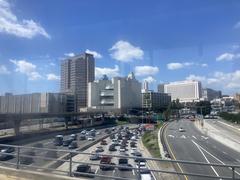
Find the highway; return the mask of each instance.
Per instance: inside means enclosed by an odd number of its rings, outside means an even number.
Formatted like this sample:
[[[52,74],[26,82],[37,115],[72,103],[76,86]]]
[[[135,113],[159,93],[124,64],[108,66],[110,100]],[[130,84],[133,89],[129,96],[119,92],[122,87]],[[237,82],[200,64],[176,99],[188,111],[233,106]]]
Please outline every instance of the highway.
[[[181,120],[170,122],[166,127],[164,135],[165,143],[167,144],[168,148],[174,159],[181,160],[194,161],[208,163],[231,164],[235,164],[240,165],[240,153],[239,153],[217,141],[213,139],[207,135],[202,133],[198,130],[194,124],[199,122],[192,122],[187,119],[179,119]],[[180,164],[176,167],[180,170],[179,171],[191,173],[197,173],[206,175],[219,176],[231,176],[232,172],[230,169],[219,167],[204,166],[194,165],[186,165]],[[190,180],[205,180],[209,178],[204,178],[189,176],[182,176],[181,179]],[[240,179],[240,169],[237,169],[236,173],[236,177]],[[184,129],[184,132],[180,132],[179,129],[180,127]]]

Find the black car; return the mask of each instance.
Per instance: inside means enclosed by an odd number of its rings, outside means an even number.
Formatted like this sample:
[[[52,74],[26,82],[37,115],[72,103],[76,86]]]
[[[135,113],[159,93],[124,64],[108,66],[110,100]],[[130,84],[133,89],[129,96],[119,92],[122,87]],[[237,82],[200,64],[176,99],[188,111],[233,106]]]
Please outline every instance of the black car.
[[[84,135],[80,135],[79,140],[86,140],[86,136]]]
[[[68,139],[63,141],[63,146],[69,146],[73,140],[74,139]]]
[[[15,149],[14,147],[9,147],[2,149],[0,152],[1,152],[0,155],[0,161],[5,161],[13,158],[14,156],[10,154],[1,154],[4,153],[12,153],[16,150]]]
[[[24,152],[22,156],[20,156],[20,163],[22,164],[29,165],[33,163],[34,161],[35,152],[33,151],[26,151],[28,152]]]
[[[117,149],[116,150],[115,145],[110,145],[109,147],[109,151],[116,151]]]
[[[72,141],[68,147],[70,149],[74,149],[78,148],[78,145],[76,141]]]
[[[86,177],[94,177],[93,172],[91,170],[91,166],[87,165],[78,165],[76,171],[73,172],[74,176],[77,177],[81,176]],[[80,174],[83,173],[85,174]]]

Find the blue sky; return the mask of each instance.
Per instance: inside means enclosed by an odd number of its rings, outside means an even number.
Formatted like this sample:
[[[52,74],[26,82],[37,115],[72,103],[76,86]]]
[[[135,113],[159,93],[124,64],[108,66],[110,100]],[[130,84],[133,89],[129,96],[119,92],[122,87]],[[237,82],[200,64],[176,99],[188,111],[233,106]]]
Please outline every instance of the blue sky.
[[[39,1],[23,0],[0,0],[0,94],[7,92],[19,93],[40,92],[59,92],[59,85],[60,63],[62,58],[87,51],[94,54],[96,58],[96,79],[105,74],[112,76],[125,76],[131,71],[135,72],[137,79],[149,81],[151,89],[156,89],[156,84],[188,79],[201,80],[204,87],[219,89],[228,94],[232,94],[240,91],[240,0],[213,0],[209,1],[195,0],[185,0],[177,1],[169,0],[163,1],[159,0],[154,1],[124,0],[120,1],[106,0],[91,0],[85,1],[63,0],[43,0]]]

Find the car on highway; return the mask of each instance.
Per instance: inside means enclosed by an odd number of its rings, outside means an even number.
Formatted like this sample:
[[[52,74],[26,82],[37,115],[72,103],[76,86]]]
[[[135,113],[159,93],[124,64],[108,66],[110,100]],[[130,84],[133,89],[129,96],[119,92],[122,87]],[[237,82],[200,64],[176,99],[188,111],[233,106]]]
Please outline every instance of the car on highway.
[[[114,170],[113,164],[114,166],[115,164],[111,162],[111,157],[109,156],[102,156],[100,162],[100,169],[103,170]]]
[[[135,157],[134,162],[138,163],[139,162],[145,162],[146,164],[146,159],[139,157],[141,158],[136,158]]]
[[[181,126],[179,129],[179,132],[185,132],[185,128],[184,130]]]
[[[112,133],[111,132],[110,129],[105,129],[105,133],[108,134]]]
[[[126,158],[120,158],[118,161],[118,165],[122,167],[118,167],[119,170],[122,171],[127,171],[130,170],[128,171],[132,170],[131,167],[132,167],[131,164],[128,164],[128,159]]]
[[[119,152],[125,152],[126,151],[125,147],[120,147]]]
[[[86,139],[89,141],[94,141],[95,140],[94,137],[90,136]]]
[[[112,144],[110,145],[108,150],[111,151],[117,151],[116,147],[114,147],[116,146]]]
[[[100,144],[101,145],[107,145],[107,141],[105,139],[101,141]]]
[[[148,168],[146,166],[146,162],[144,161],[139,160],[136,165],[136,168]]]
[[[79,137],[79,140],[86,140],[86,136],[81,134]]]
[[[77,134],[71,134],[70,137],[71,139],[76,140],[77,140]]]
[[[104,152],[104,150],[102,146],[98,146],[95,151],[96,153],[103,152]]]
[[[62,145],[65,146],[69,146],[73,140],[74,139],[69,138],[69,139],[64,140]]]
[[[101,158],[102,157],[98,154],[95,154],[91,155],[89,159],[93,161],[100,160]]]
[[[76,169],[73,173],[74,176],[77,177],[81,177],[79,176],[86,177],[94,177],[93,173],[94,174],[91,170],[91,166],[89,165],[83,164],[85,165],[81,164],[83,165],[78,165]]]
[[[69,144],[68,148],[70,149],[74,149],[78,148],[78,146],[77,141],[73,141]]]
[[[140,152],[136,151],[135,152],[133,155],[134,156],[141,157],[142,155]]]
[[[0,154],[0,161],[6,161],[13,158],[14,156],[10,154],[2,154],[5,153],[12,153],[16,150],[15,149],[14,147],[6,147],[8,148],[1,149]]]
[[[131,143],[130,141],[130,147],[132,148],[136,147],[136,142],[132,141]]]
[[[150,170],[148,169],[141,169],[140,172],[141,180],[154,180],[153,176],[152,175]]]
[[[61,146],[63,143],[63,135],[59,135],[55,136],[55,137],[53,142],[55,146]]]

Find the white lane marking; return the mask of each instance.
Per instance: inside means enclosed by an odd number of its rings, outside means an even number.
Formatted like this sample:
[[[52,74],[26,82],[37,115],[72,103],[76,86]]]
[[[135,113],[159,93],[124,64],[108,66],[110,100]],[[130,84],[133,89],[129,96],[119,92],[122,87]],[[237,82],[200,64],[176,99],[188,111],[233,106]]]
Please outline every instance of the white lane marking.
[[[98,167],[95,172],[96,175],[99,169],[99,167]]]
[[[207,163],[211,163],[210,162],[205,155],[202,150],[196,142],[192,140],[192,141],[196,146],[203,156],[207,162]],[[219,176],[219,174],[218,174],[213,166],[210,166],[213,171],[216,175],[218,178]]]
[[[236,159],[239,163],[240,161],[239,159]]]
[[[198,139],[193,135],[192,137],[195,139]]]
[[[203,139],[207,140],[208,138],[209,137],[201,136]]]
[[[227,155],[228,154],[224,151],[222,151],[223,153]]]
[[[132,170],[133,175],[135,176],[135,170]]]
[[[202,147],[196,143],[199,147],[200,148],[208,154],[214,158],[221,163],[221,164],[226,165],[225,163],[212,154]],[[236,174],[240,175],[240,173],[239,172],[235,170],[235,172]],[[233,170],[231,168],[228,169]],[[193,141],[193,140],[192,139],[192,141]]]
[[[186,137],[187,136],[184,135],[180,136],[180,138],[186,139]]]
[[[172,135],[168,135],[168,137],[170,137],[174,138],[174,136]]]
[[[225,125],[237,130],[240,131],[240,128],[235,127],[226,123],[220,121],[216,121],[218,122]]]

